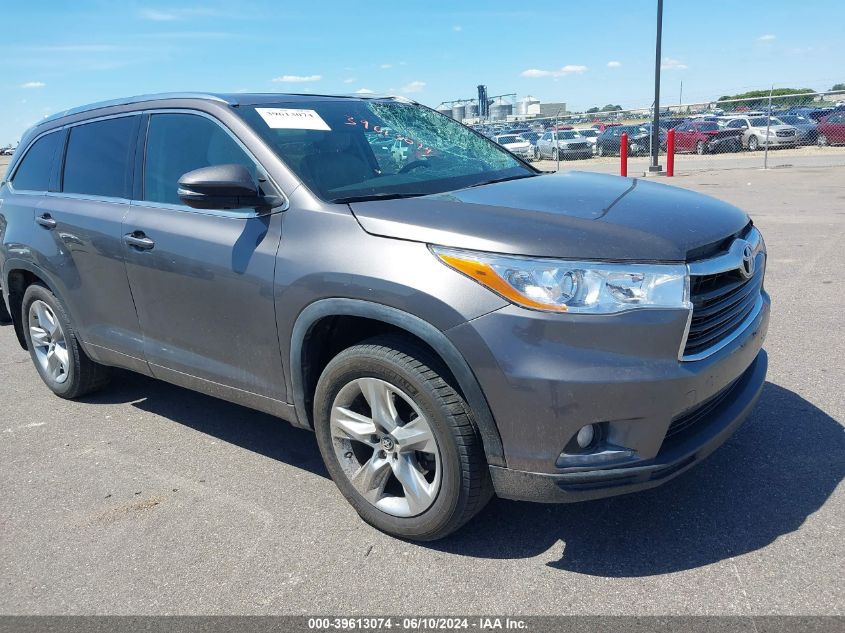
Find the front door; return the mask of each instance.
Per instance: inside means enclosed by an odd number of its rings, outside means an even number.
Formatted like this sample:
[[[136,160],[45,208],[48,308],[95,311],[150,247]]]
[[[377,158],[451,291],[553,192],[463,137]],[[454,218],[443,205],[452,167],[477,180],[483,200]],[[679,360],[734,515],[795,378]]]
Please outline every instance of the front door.
[[[284,401],[286,395],[276,327],[273,286],[277,252],[281,235],[282,213],[260,215],[252,209],[232,211],[193,210],[180,202],[176,183],[184,173],[205,166],[237,163],[255,171],[255,161],[219,122],[199,113],[152,113],[149,118],[145,148],[141,200],[132,201],[123,224],[128,277],[138,313],[146,357],[155,376],[192,386],[192,377],[204,381],[203,389],[213,391],[214,384]]]

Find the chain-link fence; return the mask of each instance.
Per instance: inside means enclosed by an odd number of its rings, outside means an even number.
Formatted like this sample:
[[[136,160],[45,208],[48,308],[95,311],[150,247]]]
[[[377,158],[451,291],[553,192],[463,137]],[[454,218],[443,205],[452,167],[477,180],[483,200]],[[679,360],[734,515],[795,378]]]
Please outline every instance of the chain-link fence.
[[[667,148],[674,147],[674,172],[745,167],[768,168],[796,165],[813,166],[845,165],[845,91],[813,92],[780,91],[773,88],[754,92],[750,97],[673,105],[661,108],[657,137],[660,164],[665,166]],[[525,143],[530,144],[529,154],[541,169],[591,169],[618,173],[624,132],[631,176],[647,171],[654,137],[652,133],[653,108],[623,109],[616,106],[597,111],[571,112],[561,109],[552,115],[539,110],[542,105],[527,98],[513,104],[512,110],[500,109],[504,117],[469,120],[475,128],[522,156],[526,155]]]

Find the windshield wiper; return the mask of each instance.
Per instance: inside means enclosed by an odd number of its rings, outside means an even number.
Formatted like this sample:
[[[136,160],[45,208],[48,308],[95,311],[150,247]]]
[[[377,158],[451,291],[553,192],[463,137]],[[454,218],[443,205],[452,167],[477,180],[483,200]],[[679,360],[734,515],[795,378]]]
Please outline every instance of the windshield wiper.
[[[502,182],[538,176],[540,174],[521,174],[519,175],[511,176],[499,178],[486,181],[471,185],[466,188],[473,188],[486,185]]]
[[[351,196],[332,199],[331,202],[338,204],[369,201],[397,199],[418,197],[428,195],[428,193],[422,193],[416,192],[414,193],[377,193],[366,195]]]

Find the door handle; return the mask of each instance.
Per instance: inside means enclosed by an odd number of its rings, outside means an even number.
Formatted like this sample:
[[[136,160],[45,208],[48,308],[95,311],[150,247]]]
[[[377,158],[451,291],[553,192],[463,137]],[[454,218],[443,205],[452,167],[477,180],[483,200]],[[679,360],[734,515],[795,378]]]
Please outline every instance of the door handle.
[[[124,235],[124,242],[129,246],[142,250],[149,250],[155,247],[155,242],[151,239],[145,236],[144,232],[138,231]]]
[[[40,216],[35,218],[36,223],[48,229],[52,229],[57,226],[57,222],[53,219],[49,213],[45,213]]]

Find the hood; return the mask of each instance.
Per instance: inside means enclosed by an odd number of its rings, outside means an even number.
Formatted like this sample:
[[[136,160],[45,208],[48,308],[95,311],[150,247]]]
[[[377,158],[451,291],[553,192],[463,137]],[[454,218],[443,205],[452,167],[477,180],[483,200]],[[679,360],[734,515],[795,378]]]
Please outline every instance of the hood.
[[[698,130],[697,133],[703,135],[710,137],[714,139],[735,136],[740,136],[743,134],[743,130],[739,129],[721,129],[719,130]]]
[[[650,181],[584,172],[570,172],[563,174],[548,174],[415,198],[351,203],[352,211],[365,231],[375,235],[466,249],[530,256],[623,261],[684,261],[690,252],[714,245],[742,230],[749,221],[746,213],[728,204],[704,195]]]

